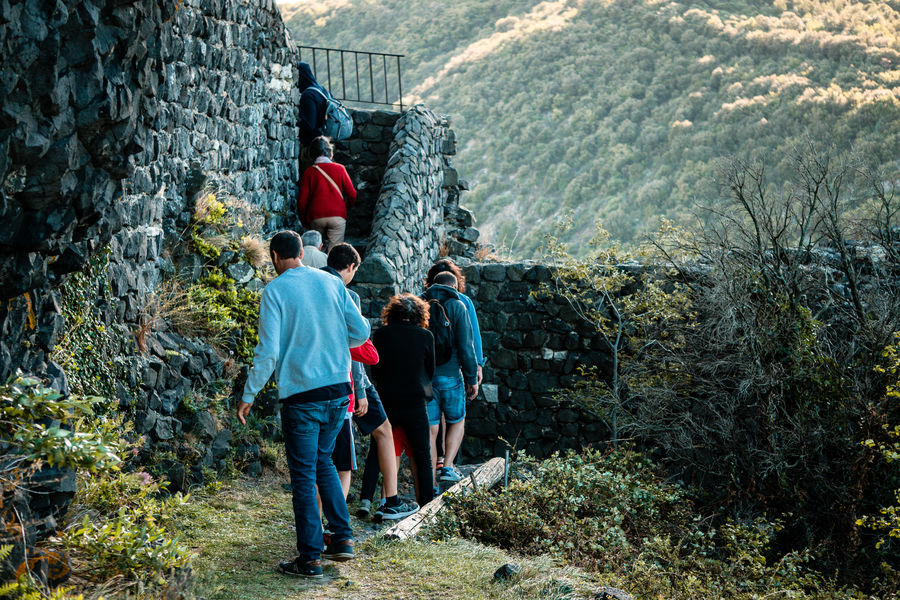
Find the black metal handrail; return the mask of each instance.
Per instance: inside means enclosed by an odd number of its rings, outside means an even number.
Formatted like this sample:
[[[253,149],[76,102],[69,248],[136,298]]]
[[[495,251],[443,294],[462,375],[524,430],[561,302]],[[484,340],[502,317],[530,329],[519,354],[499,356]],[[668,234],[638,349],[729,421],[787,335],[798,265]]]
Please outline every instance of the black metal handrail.
[[[325,85],[325,81],[319,75],[318,65],[324,52],[325,73],[328,91],[338,100],[392,106],[399,105],[399,110],[403,112],[401,64],[400,60],[404,55],[307,46],[298,46],[300,61],[304,60],[304,50],[310,52],[311,58],[305,61],[311,65],[315,77],[320,84]],[[389,87],[389,64],[394,63],[396,67],[397,95],[395,101],[391,101],[391,91]],[[347,83],[347,70],[345,66],[345,57],[352,58],[355,69],[355,97],[352,93],[354,89],[352,77],[349,94]],[[333,55],[340,59],[340,94],[332,79],[332,69],[331,60]],[[383,90],[379,89],[376,100],[376,78],[376,73],[379,69],[383,78]],[[369,78],[368,95],[364,96],[363,91],[367,69]],[[360,73],[360,57],[363,57],[363,77],[361,86]],[[378,81],[378,86],[380,89],[382,81]],[[385,100],[380,100],[382,93]]]

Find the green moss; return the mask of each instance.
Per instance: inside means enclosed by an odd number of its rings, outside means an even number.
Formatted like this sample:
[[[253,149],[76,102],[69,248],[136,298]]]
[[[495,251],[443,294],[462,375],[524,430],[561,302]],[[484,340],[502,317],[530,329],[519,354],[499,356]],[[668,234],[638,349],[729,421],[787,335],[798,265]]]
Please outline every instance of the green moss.
[[[61,288],[62,312],[65,323],[59,342],[52,352],[52,359],[61,365],[66,373],[73,391],[77,394],[112,398],[116,396],[118,382],[127,382],[130,368],[134,360],[133,339],[115,327],[104,323],[101,307],[117,302],[111,291],[108,276],[110,250],[107,246],[92,258],[84,270],[71,274]]]

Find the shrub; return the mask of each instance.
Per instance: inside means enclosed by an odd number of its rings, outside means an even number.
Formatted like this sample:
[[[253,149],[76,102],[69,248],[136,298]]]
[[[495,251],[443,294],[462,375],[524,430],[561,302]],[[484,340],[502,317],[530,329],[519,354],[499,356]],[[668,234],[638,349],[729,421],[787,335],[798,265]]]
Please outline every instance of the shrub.
[[[187,567],[190,561],[190,555],[187,549],[179,545],[177,538],[172,538],[167,531],[150,520],[143,521],[127,508],[123,507],[110,519],[98,522],[85,515],[79,525],[65,532],[61,540],[67,549],[81,552],[83,557],[82,573],[89,574],[91,579],[98,582],[116,576],[121,576],[146,583],[161,585],[165,583],[165,577],[171,570]]]
[[[502,491],[481,490],[464,495],[444,496],[447,505],[430,532],[441,539],[459,535],[527,554],[551,554],[599,572],[612,585],[638,592],[641,597],[678,599],[711,598],[753,599],[778,594],[791,598],[830,598],[863,597],[853,588],[840,588],[808,566],[813,556],[810,551],[776,552],[773,543],[785,524],[780,520],[755,519],[739,521],[702,515],[695,511],[691,493],[682,486],[666,482],[651,461],[632,451],[619,450],[608,455],[589,450],[580,455],[572,453],[538,462],[527,457],[517,466],[521,476]]]
[[[554,552],[573,562],[607,568],[622,561],[645,537],[663,532],[655,529],[665,524],[666,535],[684,536],[691,526],[686,497],[681,487],[663,482],[654,467],[639,454],[625,451],[606,456],[597,451],[588,450],[583,454],[570,453],[541,462],[524,456],[521,467],[525,475],[499,494],[483,491],[468,495],[447,497],[446,501],[451,511],[438,528],[446,534],[453,532],[487,543],[530,553]]]

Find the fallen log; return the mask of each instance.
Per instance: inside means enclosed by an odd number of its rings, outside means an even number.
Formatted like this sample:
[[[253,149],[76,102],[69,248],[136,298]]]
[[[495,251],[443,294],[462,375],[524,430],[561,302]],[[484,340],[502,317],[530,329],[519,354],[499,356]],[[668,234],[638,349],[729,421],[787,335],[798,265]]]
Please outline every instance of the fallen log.
[[[440,495],[423,507],[416,513],[402,520],[395,525],[383,531],[380,535],[386,539],[401,540],[416,536],[422,527],[433,520],[435,516],[444,506],[443,495]],[[470,476],[459,481],[445,492],[451,494],[459,493],[463,490],[472,488],[479,489],[484,487],[489,488],[499,481],[504,476],[505,466],[505,459],[496,457],[479,466]]]

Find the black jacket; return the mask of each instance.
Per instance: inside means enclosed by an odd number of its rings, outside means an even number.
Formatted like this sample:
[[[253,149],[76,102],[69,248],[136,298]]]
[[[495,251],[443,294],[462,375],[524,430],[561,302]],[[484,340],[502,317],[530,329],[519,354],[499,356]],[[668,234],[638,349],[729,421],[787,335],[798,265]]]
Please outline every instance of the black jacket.
[[[394,323],[380,328],[373,333],[372,342],[379,354],[379,362],[371,367],[372,377],[387,411],[402,410],[414,405],[422,404],[433,397],[432,380],[434,372],[434,340],[431,332],[411,323]]]
[[[466,384],[473,385],[477,382],[477,362],[474,346],[474,339],[471,324],[465,304],[459,298],[457,291],[450,287],[443,285],[436,284],[429,287],[422,296],[426,300],[439,300],[445,308],[453,330],[454,343],[453,352],[449,361],[436,367],[434,375],[443,376],[455,376],[461,370]]]
[[[322,135],[322,129],[325,119],[326,101],[323,95],[310,88],[321,88],[316,80],[309,65],[302,61],[298,65],[298,88],[301,92],[299,103],[299,135],[301,144],[307,147],[315,137]]]

